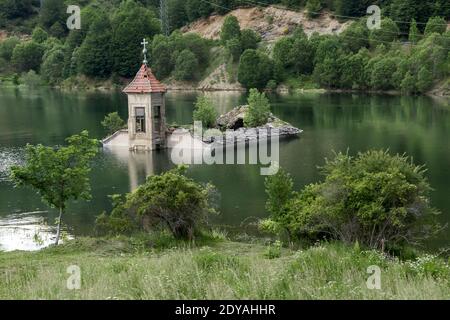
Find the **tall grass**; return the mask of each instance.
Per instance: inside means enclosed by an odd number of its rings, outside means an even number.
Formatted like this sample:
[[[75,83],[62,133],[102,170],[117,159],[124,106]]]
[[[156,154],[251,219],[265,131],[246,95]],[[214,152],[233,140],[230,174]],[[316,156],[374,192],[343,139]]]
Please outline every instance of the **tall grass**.
[[[366,251],[337,244],[325,244],[302,251],[281,250],[280,255],[267,257],[267,246],[223,241],[217,241],[220,237],[190,245],[177,243],[167,239],[156,245],[140,239],[129,240],[119,238],[110,240],[92,239],[81,239],[56,248],[51,248],[35,253],[0,253],[0,299],[7,299],[448,299],[450,295],[450,270],[447,262],[432,256],[425,256],[413,261],[402,262],[373,251]],[[82,286],[80,290],[68,290],[65,284],[69,275],[65,271],[69,265],[78,265],[81,269]],[[366,285],[367,268],[374,264],[381,268],[381,290],[369,290]]]

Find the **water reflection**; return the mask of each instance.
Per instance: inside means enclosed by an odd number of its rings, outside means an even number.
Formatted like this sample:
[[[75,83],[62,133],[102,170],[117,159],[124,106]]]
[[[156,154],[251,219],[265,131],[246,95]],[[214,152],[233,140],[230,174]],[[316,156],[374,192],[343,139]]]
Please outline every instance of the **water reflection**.
[[[38,211],[34,212],[30,212],[10,215],[4,218],[0,218],[0,251],[11,251],[18,250],[35,251],[46,247],[54,243],[56,232],[55,227],[49,226],[43,216],[48,211]],[[69,239],[73,237],[68,235]]]

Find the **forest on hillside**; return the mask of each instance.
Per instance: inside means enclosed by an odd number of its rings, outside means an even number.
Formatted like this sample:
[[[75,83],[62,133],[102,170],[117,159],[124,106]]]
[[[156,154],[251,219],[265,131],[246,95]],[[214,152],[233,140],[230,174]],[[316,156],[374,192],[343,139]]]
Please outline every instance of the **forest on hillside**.
[[[274,89],[282,83],[292,87],[367,90],[394,90],[406,93],[425,93],[437,85],[448,82],[450,71],[450,34],[447,30],[447,22],[450,18],[450,6],[446,0],[423,1],[403,0],[381,0],[377,1],[355,0],[257,0],[167,0],[170,36],[162,35],[159,0],[80,0],[82,26],[80,30],[67,30],[67,6],[75,1],[45,0],[40,7],[40,0],[0,0],[0,30],[6,31],[7,37],[0,42],[0,80],[17,84],[32,84],[69,85],[78,83],[85,79],[107,79],[119,85],[126,79],[133,76],[142,60],[140,43],[144,37],[150,41],[150,63],[157,76],[162,79],[195,82],[204,78],[217,63],[217,55],[227,64],[229,72],[246,88]],[[354,21],[345,31],[338,35],[323,35],[315,34],[308,38],[301,28],[292,31],[271,47],[264,44],[259,34],[252,30],[241,29],[237,20],[232,16],[227,17],[222,28],[220,40],[207,40],[195,34],[184,34],[178,29],[197,19],[215,14],[225,14],[238,7],[261,6],[274,5],[307,12],[309,19],[316,19],[322,12],[329,11],[340,21]],[[366,9],[371,4],[378,4],[382,10],[381,29],[369,30],[366,25]]]

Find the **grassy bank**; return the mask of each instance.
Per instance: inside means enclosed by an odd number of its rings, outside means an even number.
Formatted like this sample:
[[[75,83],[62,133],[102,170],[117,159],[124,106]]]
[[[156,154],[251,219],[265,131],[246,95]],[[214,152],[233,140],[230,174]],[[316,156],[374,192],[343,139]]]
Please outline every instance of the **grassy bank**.
[[[0,253],[0,299],[448,299],[450,295],[450,269],[443,259],[425,256],[413,261],[401,262],[373,251],[367,251],[338,244],[325,244],[302,251],[295,251],[256,244],[242,243],[213,239],[192,245],[176,242],[168,238],[160,240],[127,238],[105,239],[82,238],[56,248],[50,248],[34,253],[20,252]],[[65,270],[72,265],[78,265],[81,269],[82,286],[80,290],[69,291],[66,287],[66,282],[69,276]],[[366,271],[371,264],[381,267],[381,290],[369,290],[365,284],[369,275]]]

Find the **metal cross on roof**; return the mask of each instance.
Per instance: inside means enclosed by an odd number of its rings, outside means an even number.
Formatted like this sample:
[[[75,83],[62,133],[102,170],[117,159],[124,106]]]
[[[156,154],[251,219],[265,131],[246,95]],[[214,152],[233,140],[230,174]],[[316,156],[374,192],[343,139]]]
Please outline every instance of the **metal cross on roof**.
[[[143,63],[146,65],[148,64],[147,57],[147,51],[148,53],[146,46],[148,43],[149,45],[148,40],[147,42],[145,38],[144,38],[142,43],[140,44],[144,46],[143,51],[144,59]]]

